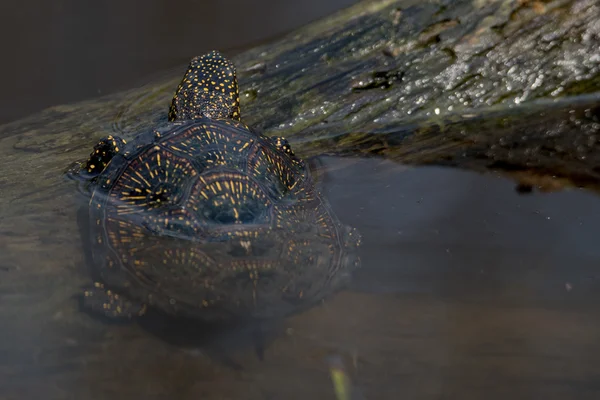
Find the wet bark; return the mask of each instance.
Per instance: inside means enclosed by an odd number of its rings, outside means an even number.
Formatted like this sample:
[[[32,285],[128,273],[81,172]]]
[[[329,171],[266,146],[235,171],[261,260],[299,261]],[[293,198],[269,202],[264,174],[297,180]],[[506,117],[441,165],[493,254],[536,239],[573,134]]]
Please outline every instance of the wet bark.
[[[597,182],[600,82],[600,7],[596,1],[522,1],[474,2],[468,1],[409,4],[405,2],[375,2],[359,5],[350,19],[330,25],[324,22],[294,35],[293,39],[251,51],[239,57],[246,96],[253,99],[246,107],[255,125],[267,131],[295,135],[296,145],[315,154],[325,151],[353,154],[358,152],[389,157],[401,162],[451,165],[481,170],[493,168],[535,176],[560,176],[554,186],[570,183],[595,186]],[[538,183],[548,186],[548,179],[536,179]]]
[[[600,85],[600,6],[593,0],[519,1],[445,1],[428,3],[383,0],[362,2],[329,18],[310,25],[278,41],[248,51],[233,58],[239,70],[244,120],[266,134],[282,134],[289,137],[299,153],[312,154],[338,152],[349,154],[359,152],[391,156],[400,162],[449,164],[468,168],[529,169],[536,175],[549,174],[561,176],[563,183],[592,184],[597,179],[595,153],[598,132],[597,93]],[[117,131],[126,137],[165,119],[165,111],[179,76],[142,88],[78,104],[55,107],[26,119],[0,128],[0,137],[13,136],[13,148],[24,153],[43,152],[61,156],[52,158],[53,164],[62,167],[71,160],[84,157],[91,144],[100,136]],[[569,117],[564,125],[554,116],[535,114],[536,101]],[[460,155],[450,155],[445,148],[453,136],[453,130],[460,130]],[[427,152],[422,151],[417,132],[427,131]],[[380,132],[403,132],[390,140],[382,141]],[[474,124],[472,116],[485,115],[485,126]],[[574,122],[569,108],[576,103],[578,118]],[[533,126],[537,127],[524,141],[521,134]],[[557,162],[538,155],[540,147]],[[500,121],[508,117],[514,129],[509,129]],[[504,142],[519,149],[507,153]],[[589,94],[583,105],[575,97]],[[332,137],[344,138],[335,142],[318,140]],[[452,121],[450,132],[445,128],[447,119]]]

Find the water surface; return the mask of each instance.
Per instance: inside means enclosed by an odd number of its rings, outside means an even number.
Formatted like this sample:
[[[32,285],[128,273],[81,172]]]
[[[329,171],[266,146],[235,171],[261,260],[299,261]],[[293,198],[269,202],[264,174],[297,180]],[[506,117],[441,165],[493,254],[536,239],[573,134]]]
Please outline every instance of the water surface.
[[[267,327],[263,360],[258,357],[251,330],[237,329],[196,330],[178,327],[107,324],[81,313],[72,297],[87,278],[79,264],[81,257],[76,229],[60,246],[73,252],[52,255],[65,267],[60,279],[52,283],[31,281],[31,286],[2,290],[2,331],[0,335],[0,389],[3,398],[152,399],[172,398],[335,399],[330,376],[331,356],[340,357],[358,398],[476,399],[535,398],[595,398],[599,394],[596,386],[600,327],[597,316],[600,302],[597,268],[600,252],[591,240],[600,233],[600,200],[593,194],[578,190],[553,193],[518,194],[513,181],[453,169],[433,168],[411,168],[376,159],[322,158],[324,190],[341,219],[363,232],[362,265],[349,288],[318,307]],[[29,255],[23,251],[16,263],[26,261]],[[3,273],[23,273],[24,268]]]

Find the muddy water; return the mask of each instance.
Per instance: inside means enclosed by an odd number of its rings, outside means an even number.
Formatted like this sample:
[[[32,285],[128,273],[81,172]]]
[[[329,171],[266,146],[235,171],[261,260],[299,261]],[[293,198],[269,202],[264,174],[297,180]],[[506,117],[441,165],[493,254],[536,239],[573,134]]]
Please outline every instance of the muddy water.
[[[357,227],[364,234],[363,267],[355,275],[350,287],[322,305],[264,328],[264,352],[259,353],[252,329],[191,327],[174,323],[131,325],[107,324],[80,313],[72,296],[86,278],[78,268],[68,268],[59,280],[41,285],[53,287],[52,294],[38,294],[34,279],[28,292],[26,288],[3,293],[3,328],[0,334],[0,398],[7,399],[168,399],[335,399],[330,366],[344,367],[355,399],[507,399],[593,399],[600,395],[596,382],[599,370],[600,290],[597,268],[600,252],[592,240],[600,234],[600,199],[584,191],[519,194],[511,180],[444,168],[409,168],[377,160],[322,158],[324,190],[342,221]],[[64,238],[63,248],[74,251],[50,262],[69,263],[78,258],[78,237]]]

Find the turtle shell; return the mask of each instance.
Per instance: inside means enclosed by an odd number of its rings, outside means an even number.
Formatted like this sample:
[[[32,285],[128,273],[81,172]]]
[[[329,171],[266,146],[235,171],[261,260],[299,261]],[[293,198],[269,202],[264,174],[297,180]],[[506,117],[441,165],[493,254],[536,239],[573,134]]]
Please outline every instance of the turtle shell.
[[[289,151],[281,151],[281,143],[256,133],[240,122],[228,119],[220,120],[201,118],[192,122],[172,123],[138,136],[112,159],[98,177],[90,202],[90,216],[93,260],[97,277],[109,287],[135,301],[146,304],[168,314],[211,319],[228,319],[232,317],[262,318],[285,315],[321,299],[345,280],[347,267],[359,263],[353,251],[358,243],[358,234],[351,228],[342,225],[331,212],[328,205],[315,188],[309,168]]]

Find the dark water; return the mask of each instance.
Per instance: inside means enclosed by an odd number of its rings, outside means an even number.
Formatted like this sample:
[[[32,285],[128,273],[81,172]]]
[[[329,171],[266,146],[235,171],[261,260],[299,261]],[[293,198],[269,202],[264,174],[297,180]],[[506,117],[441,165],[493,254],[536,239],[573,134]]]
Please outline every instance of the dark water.
[[[331,368],[344,368],[353,399],[599,399],[600,338],[600,249],[594,243],[600,232],[600,199],[592,193],[576,189],[562,192],[519,194],[512,180],[444,168],[411,168],[385,161],[322,158],[324,191],[341,220],[361,231],[363,267],[355,273],[349,288],[317,308],[264,328],[263,354],[259,357],[254,330],[245,327],[233,329],[181,326],[174,322],[162,325],[108,324],[81,313],[73,297],[88,280],[75,221],[74,186],[65,183],[40,194],[25,181],[14,185],[21,198],[3,202],[0,222],[0,245],[0,399],[336,399]],[[239,4],[235,15],[227,2],[220,5],[146,3],[143,10],[126,5],[56,2],[36,5],[2,5],[3,17],[21,32],[21,45],[14,44],[12,75],[0,74],[15,96],[2,92],[5,119],[12,119],[43,106],[86,97],[130,85],[214,46],[231,50],[285,30],[342,5],[334,2],[313,7],[310,3]],[[11,155],[4,140],[0,152]],[[44,154],[31,154],[45,164]],[[48,179],[58,180],[52,169]],[[233,22],[224,26],[221,17]]]
[[[6,1],[0,3],[0,46],[4,54],[0,67],[0,123],[19,118],[45,107],[89,98],[121,89],[127,89],[145,82],[154,75],[172,67],[179,67],[188,62],[191,57],[216,48],[230,55],[255,43],[277,36],[356,2],[352,0],[303,1],[277,0],[164,1],[122,2],[113,0],[85,3],[74,0],[43,1],[27,0],[20,2]]]

